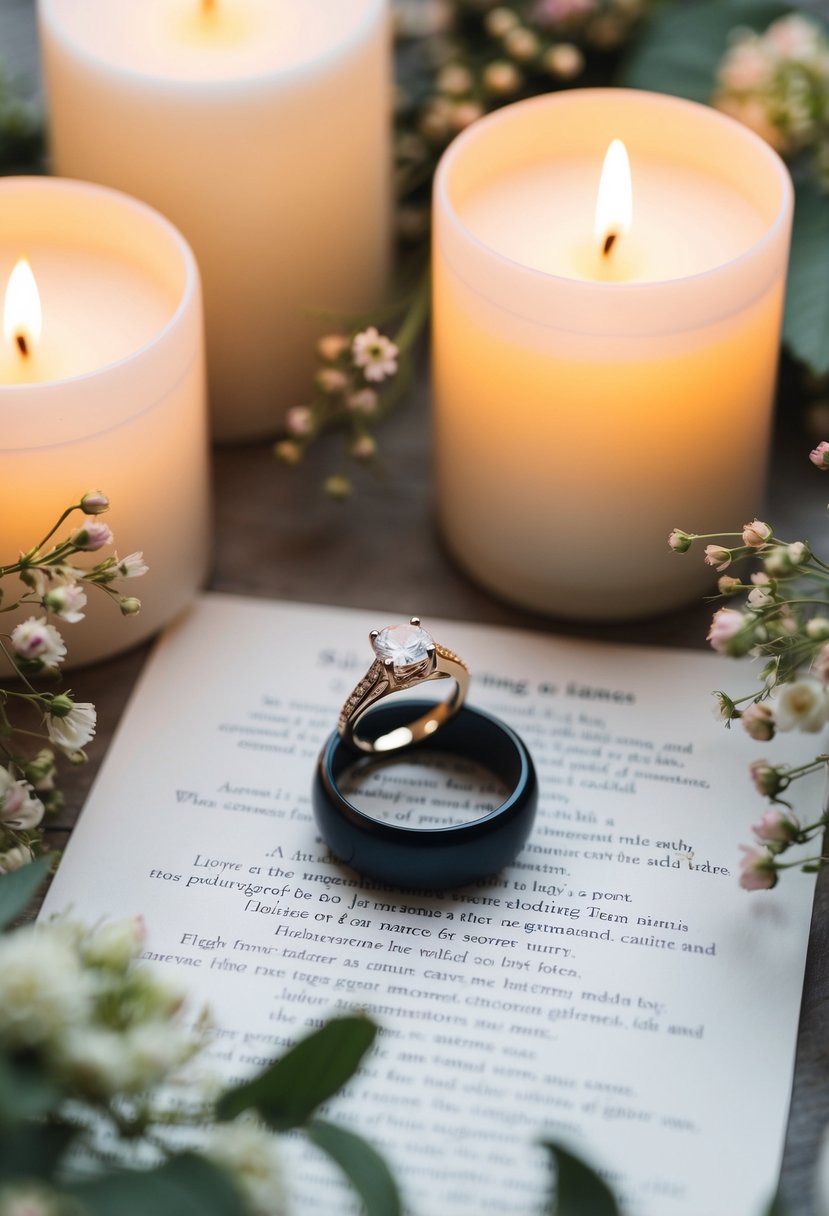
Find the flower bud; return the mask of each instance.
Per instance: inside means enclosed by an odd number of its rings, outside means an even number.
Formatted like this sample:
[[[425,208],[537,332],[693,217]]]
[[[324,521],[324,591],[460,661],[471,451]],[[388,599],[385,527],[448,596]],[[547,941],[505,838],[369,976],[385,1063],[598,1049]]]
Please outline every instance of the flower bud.
[[[693,537],[683,531],[675,529],[669,534],[668,541],[669,546],[674,552],[683,553],[688,551],[692,545]]]
[[[720,572],[725,569],[731,564],[732,558],[732,551],[721,546],[713,545],[707,545],[705,549],[705,555],[704,559],[706,564],[716,567],[716,571]]]
[[[486,16],[484,22],[487,33],[493,38],[503,38],[512,30],[520,24],[520,19],[514,11],[505,7],[493,8]]]
[[[517,92],[523,82],[521,74],[513,63],[508,61],[495,61],[486,67],[483,74],[483,85],[488,93],[497,97],[509,96]]]
[[[753,703],[742,714],[743,725],[750,737],[758,741],[766,742],[773,738],[775,731],[774,715],[770,707],[765,703]]]
[[[761,759],[751,763],[749,769],[752,780],[758,792],[765,796],[773,798],[787,787],[789,781],[780,770],[765,760]]]
[[[732,596],[739,593],[742,588],[742,584],[740,578],[724,575],[718,579],[718,588],[721,594],[725,596]]]
[[[92,552],[100,549],[112,543],[113,535],[108,525],[90,518],[68,538],[72,545],[79,550]]]
[[[283,463],[290,466],[294,466],[300,463],[302,459],[302,450],[299,445],[289,440],[283,440],[275,444],[273,448],[273,455]]]
[[[107,496],[99,491],[88,492],[81,500],[80,506],[86,515],[93,516],[106,512],[110,506],[110,502]]]
[[[812,640],[817,641],[824,641],[829,640],[829,618],[822,616],[815,616],[806,623],[805,630],[806,636]]]
[[[36,791],[50,790],[53,785],[56,768],[55,755],[51,749],[45,747],[25,765],[24,776]]]
[[[585,66],[585,59],[583,53],[578,47],[570,43],[560,43],[549,48],[543,58],[543,64],[545,68],[551,75],[560,80],[572,80],[582,72]]]
[[[766,544],[766,543],[772,535],[772,528],[768,524],[756,519],[743,527],[742,534],[743,543],[748,547],[759,548]]]
[[[60,718],[65,718],[71,713],[74,707],[74,701],[67,695],[62,693],[53,697],[49,703],[47,712],[53,717]]]
[[[797,566],[805,564],[810,560],[812,555],[808,544],[798,541],[787,546],[787,553],[793,565]]]
[[[316,383],[319,389],[324,393],[328,395],[332,395],[343,391],[348,385],[348,379],[344,372],[336,368],[323,368],[316,374]]]
[[[321,358],[328,362],[334,362],[346,352],[350,346],[350,340],[347,336],[340,334],[330,334],[319,338],[317,345],[317,351]]]
[[[507,33],[503,40],[504,49],[513,58],[522,63],[530,62],[538,55],[540,48],[538,38],[529,28],[518,26]]]
[[[347,477],[340,475],[333,475],[326,479],[323,485],[323,490],[326,495],[336,501],[343,501],[349,497],[352,491],[352,487],[350,482]]]
[[[377,444],[373,437],[369,435],[365,435],[358,438],[353,444],[351,448],[351,453],[354,458],[360,460],[368,460],[374,457],[377,451]]]
[[[453,97],[464,96],[471,91],[474,83],[472,75],[468,68],[460,64],[450,64],[442,68],[438,74],[436,83],[439,92]]]
[[[119,607],[122,615],[127,616],[135,615],[139,613],[141,609],[141,600],[135,597],[122,597],[119,601]]]
[[[286,427],[289,433],[295,436],[301,436],[309,434],[311,429],[312,415],[310,408],[306,406],[297,406],[289,409],[286,418]]]
[[[739,883],[742,888],[749,891],[756,890],[771,889],[776,885],[778,878],[776,865],[773,857],[764,849],[739,846],[745,854],[740,864],[740,876]]]
[[[811,452],[809,456],[810,461],[818,468],[823,471],[829,468],[829,443],[825,441],[821,441]]]
[[[787,813],[775,806],[766,810],[758,821],[752,826],[752,830],[759,841],[773,848],[773,852],[781,852],[796,839],[800,831],[800,825],[793,815]]]
[[[369,415],[376,413],[379,402],[379,396],[376,390],[365,388],[349,396],[346,403],[349,410]]]

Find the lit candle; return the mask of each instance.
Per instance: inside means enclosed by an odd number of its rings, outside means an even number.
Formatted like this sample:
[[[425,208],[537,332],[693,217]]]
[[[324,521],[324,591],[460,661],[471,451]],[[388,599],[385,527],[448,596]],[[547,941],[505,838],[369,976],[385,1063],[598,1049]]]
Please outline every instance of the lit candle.
[[[378,303],[385,285],[390,243],[390,62],[386,0],[85,0],[40,0],[39,11],[52,158],[57,173],[114,186],[149,202],[176,223],[194,248],[204,281],[213,433],[222,440],[271,436],[279,430],[287,407],[302,402],[310,390],[315,365],[314,338],[332,325],[320,315],[362,315]]]
[[[86,619],[65,629],[71,665],[95,661],[134,645],[154,633],[188,604],[207,573],[209,520],[206,409],[199,277],[190,248],[169,222],[143,204],[104,188],[50,178],[7,178],[0,181],[0,292],[3,296],[3,335],[0,353],[0,564],[9,564],[47,532],[63,510],[93,488],[107,492],[113,506],[105,521],[112,527],[120,557],[141,549],[151,570],[137,585],[123,584],[123,594],[137,593],[143,605],[140,615],[126,620],[103,595],[89,594]],[[21,616],[40,614],[36,605],[0,619],[5,634]]]
[[[665,542],[673,526],[711,532],[740,525],[761,511],[792,209],[791,181],[778,155],[748,130],[713,110],[673,98],[624,90],[581,90],[539,98],[502,109],[466,130],[447,151],[436,176],[434,215],[434,384],[439,514],[447,544],[463,568],[496,594],[545,613],[595,618],[634,617],[675,607],[697,592],[702,578],[697,564],[678,563]],[[613,144],[607,178],[620,171],[616,187],[597,193],[605,153],[614,139],[623,143],[630,161],[632,212],[626,187],[624,150]]]

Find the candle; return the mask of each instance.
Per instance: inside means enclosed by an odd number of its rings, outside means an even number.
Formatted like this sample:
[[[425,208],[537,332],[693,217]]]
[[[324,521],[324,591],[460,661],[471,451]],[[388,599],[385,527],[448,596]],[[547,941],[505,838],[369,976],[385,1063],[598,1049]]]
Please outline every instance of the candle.
[[[124,594],[138,593],[143,605],[140,615],[124,620],[116,605],[90,588],[86,620],[64,627],[71,665],[93,662],[134,645],[153,634],[186,606],[207,573],[209,520],[206,410],[199,275],[189,246],[169,222],[143,204],[101,187],[49,178],[7,178],[0,181],[0,292],[4,301],[0,361],[0,562],[7,565],[46,534],[63,510],[92,489],[102,489],[113,502],[107,517],[121,557],[142,549],[151,571],[137,584],[121,584]],[[17,620],[42,613],[36,606],[2,617],[2,632],[7,634]],[[78,513],[61,536],[84,518]]]
[[[314,338],[332,325],[320,315],[362,315],[379,302],[385,283],[390,242],[390,72],[386,0],[87,0],[40,0],[39,11],[52,158],[56,172],[117,187],[156,206],[180,228],[195,250],[204,281],[213,433],[222,440],[272,436],[280,427],[286,408],[302,402],[310,390],[315,366]]]
[[[437,478],[441,527],[451,552],[469,573],[494,593],[544,613],[597,619],[645,615],[677,606],[699,590],[702,573],[695,563],[679,563],[665,543],[673,526],[701,532],[738,528],[761,511],[792,209],[791,181],[778,155],[748,130],[714,110],[677,99],[627,90],[580,90],[534,99],[499,110],[464,132],[446,152],[436,176],[434,210],[434,382]],[[615,138],[624,143],[630,165],[632,208],[617,221],[595,217],[603,158]]]

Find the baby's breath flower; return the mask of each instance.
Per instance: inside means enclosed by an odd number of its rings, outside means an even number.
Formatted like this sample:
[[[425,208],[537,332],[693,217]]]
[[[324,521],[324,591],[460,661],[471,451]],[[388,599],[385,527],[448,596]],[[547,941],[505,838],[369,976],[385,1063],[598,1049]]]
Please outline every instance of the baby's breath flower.
[[[496,61],[489,64],[484,70],[482,79],[485,90],[492,95],[498,97],[509,96],[517,92],[523,83],[523,79],[517,67],[510,61]]]
[[[67,653],[66,647],[60,634],[54,627],[41,618],[31,617],[16,626],[11,635],[11,646],[16,657],[28,664],[34,665],[39,668],[56,669]]]
[[[376,327],[372,326],[355,336],[352,343],[352,355],[355,365],[362,369],[366,380],[380,382],[396,373],[398,366],[397,362],[398,348],[391,340],[379,333]]]
[[[291,435],[298,436],[303,436],[310,433],[312,422],[312,412],[309,406],[295,406],[288,410],[286,417],[286,428]]]
[[[819,470],[824,471],[829,467],[829,442],[825,441],[822,441],[810,452],[809,459]]]
[[[730,722],[732,720],[741,718],[741,714],[734,702],[726,693],[722,691],[715,692],[715,715],[718,720]]]
[[[119,576],[126,578],[131,578],[142,577],[148,572],[149,568],[144,559],[143,551],[136,551],[122,559],[118,559],[116,567]]]
[[[91,552],[96,551],[112,543],[113,535],[108,525],[93,518],[87,518],[81,527],[71,534],[69,541],[78,550]]]
[[[299,464],[302,458],[302,448],[297,444],[289,440],[284,440],[276,443],[273,449],[274,455],[284,464],[293,466]]]
[[[81,499],[80,506],[86,515],[93,516],[106,512],[110,506],[110,501],[107,496],[99,491],[90,491]]]
[[[764,759],[760,759],[751,763],[749,767],[751,778],[758,792],[765,796],[773,798],[785,789],[789,782],[783,773],[777,768]]]
[[[714,613],[707,638],[714,651],[736,657],[745,654],[752,648],[756,640],[753,627],[754,619],[751,615],[744,614],[735,609],[721,608]]]
[[[369,435],[362,435],[352,444],[351,453],[354,458],[360,460],[368,460],[374,457],[377,451],[377,444],[373,437]]]
[[[54,789],[54,780],[56,765],[54,752],[48,748],[43,748],[31,759],[27,762],[24,772],[25,778],[36,791],[48,791]]]
[[[76,584],[66,584],[53,587],[43,596],[42,602],[44,607],[69,623],[75,623],[83,619],[85,614],[82,610],[86,606],[87,598],[85,591]]]
[[[747,604],[754,609],[761,609],[773,603],[774,599],[773,595],[767,586],[755,586],[747,596]]]
[[[47,732],[51,742],[65,751],[75,752],[86,745],[94,736],[96,728],[96,711],[93,703],[74,702],[67,694],[60,694],[52,699],[48,707],[46,723]]]
[[[91,1008],[91,988],[89,976],[83,971],[75,950],[65,937],[38,926],[26,926],[0,938],[0,1041],[9,1048],[34,1047],[59,1041],[71,1026],[83,1024]]]
[[[742,532],[742,538],[744,545],[754,548],[759,548],[766,544],[766,543],[772,535],[772,528],[767,524],[755,518],[751,523],[744,525]]]
[[[127,616],[137,615],[141,609],[141,600],[132,596],[127,597],[121,597],[119,600],[119,608],[122,615]]]
[[[802,676],[796,680],[779,685],[775,691],[773,710],[777,729],[784,732],[797,729],[810,733],[816,733],[824,726],[829,716],[829,692],[822,682],[811,676]]]
[[[464,96],[470,92],[474,83],[472,73],[464,65],[455,63],[447,65],[438,73],[436,83],[439,92],[453,97]]]
[[[208,1142],[205,1150],[208,1157],[235,1177],[256,1216],[287,1216],[288,1208],[284,1188],[281,1163],[274,1136],[261,1126],[247,1119],[224,1124],[216,1130]]]
[[[332,499],[342,501],[348,498],[352,491],[351,483],[347,477],[340,475],[332,475],[325,480],[323,484],[323,490],[326,495]]]
[[[143,917],[139,915],[101,924],[90,934],[85,934],[78,943],[83,962],[88,965],[121,974],[126,972],[130,964],[136,957],[146,938],[146,929]]]
[[[770,741],[773,737],[775,732],[774,715],[767,703],[754,703],[746,708],[742,714],[742,723],[749,736],[758,741]]]
[[[42,1184],[27,1181],[7,1184],[0,1187],[0,1216],[69,1216],[70,1212],[78,1211],[73,1203],[68,1209],[64,1198]]]
[[[458,102],[453,108],[452,115],[452,122],[455,130],[460,131],[465,129],[480,118],[483,114],[483,108],[478,102],[470,101]]]
[[[349,410],[367,415],[371,415],[377,412],[379,401],[379,397],[377,391],[369,388],[365,388],[349,396],[346,403]]]
[[[35,797],[28,782],[17,779],[9,769],[0,767],[0,823],[9,828],[20,831],[31,830],[41,822],[44,812],[43,803]]]
[[[542,61],[545,68],[551,75],[560,80],[572,80],[581,74],[585,66],[585,59],[581,50],[572,43],[559,43],[549,48],[545,53]]]
[[[740,579],[732,576],[722,575],[718,581],[718,589],[723,596],[732,596],[740,592],[743,586]]]
[[[679,529],[675,529],[669,534],[668,541],[669,546],[674,552],[683,553],[689,550],[693,542],[693,537]]]
[[[344,391],[347,387],[349,382],[345,373],[338,368],[329,367],[318,370],[316,377],[317,386],[324,394],[331,395]]]
[[[739,883],[742,888],[749,891],[772,889],[776,884],[778,879],[776,863],[767,850],[755,847],[739,846],[745,855],[740,863],[740,876]]]
[[[32,849],[26,845],[18,845],[0,853],[0,875],[18,870],[31,863],[35,859]]]
[[[490,36],[499,39],[505,37],[509,32],[520,24],[520,19],[514,11],[505,7],[496,7],[486,14],[484,25]]]
[[[705,555],[704,559],[705,563],[716,568],[719,573],[724,570],[731,564],[732,558],[732,550],[719,546],[710,544],[705,547]]]
[[[809,546],[804,542],[797,541],[792,543],[787,546],[787,553],[790,560],[794,566],[802,565],[809,561],[812,555]]]
[[[825,641],[829,640],[829,618],[819,615],[812,618],[806,623],[805,630],[806,636],[812,640],[817,641]]]
[[[781,852],[798,837],[800,830],[800,826],[795,816],[776,807],[772,807],[766,810],[758,821],[751,827],[758,841],[764,844],[774,852]]]
[[[318,340],[317,351],[321,358],[332,363],[338,360],[349,348],[350,340],[346,335],[336,333],[325,335]]]
[[[503,45],[505,50],[509,55],[520,63],[527,63],[536,58],[540,50],[539,40],[533,31],[523,26],[518,26],[507,33],[503,39]]]

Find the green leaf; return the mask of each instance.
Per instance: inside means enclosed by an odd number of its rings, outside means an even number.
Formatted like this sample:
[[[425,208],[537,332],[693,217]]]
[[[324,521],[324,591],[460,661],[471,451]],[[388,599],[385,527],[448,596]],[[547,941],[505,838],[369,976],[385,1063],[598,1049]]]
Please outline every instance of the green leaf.
[[[706,103],[713,93],[717,68],[727,48],[730,31],[739,26],[763,30],[773,21],[792,9],[792,5],[773,0],[704,0],[698,3],[666,7],[650,21],[623,68],[619,82],[625,86],[667,93]]]
[[[829,198],[811,181],[805,180],[796,187],[795,212],[784,323],[784,339],[792,354],[818,374],[829,372]]]
[[[148,1170],[121,1171],[65,1186],[64,1190],[82,1203],[90,1216],[218,1216],[249,1216],[249,1209],[229,1175],[202,1157],[190,1152],[172,1158],[156,1169]]]
[[[218,1118],[229,1121],[247,1109],[255,1109],[274,1130],[284,1130],[304,1124],[319,1105],[337,1092],[353,1074],[377,1034],[377,1027],[366,1017],[353,1016],[330,1021],[321,1029],[302,1040],[284,1056],[252,1080],[222,1095],[217,1104]]]
[[[365,1207],[366,1216],[400,1216],[402,1208],[400,1195],[393,1177],[385,1161],[371,1145],[360,1137],[335,1124],[320,1120],[313,1120],[307,1130],[308,1137],[339,1166],[361,1198]]]
[[[78,1135],[78,1129],[67,1124],[59,1123],[40,1124],[28,1123],[4,1129],[0,1141],[0,1182],[23,1178],[50,1179],[56,1171],[71,1142]]]
[[[0,1123],[15,1123],[27,1119],[40,1117],[57,1105],[63,1095],[61,1089],[45,1075],[39,1066],[32,1060],[21,1060],[2,1055],[0,1059]]]
[[[553,1200],[547,1216],[619,1216],[619,1209],[611,1192],[605,1183],[592,1169],[579,1159],[557,1145],[547,1142],[543,1145],[550,1151],[556,1165],[556,1185]]]
[[[34,895],[52,868],[57,857],[57,853],[50,853],[39,858],[18,870],[7,873],[0,876],[0,930],[5,929],[12,921],[23,913]]]

